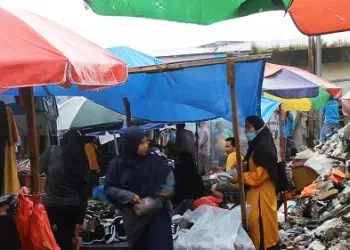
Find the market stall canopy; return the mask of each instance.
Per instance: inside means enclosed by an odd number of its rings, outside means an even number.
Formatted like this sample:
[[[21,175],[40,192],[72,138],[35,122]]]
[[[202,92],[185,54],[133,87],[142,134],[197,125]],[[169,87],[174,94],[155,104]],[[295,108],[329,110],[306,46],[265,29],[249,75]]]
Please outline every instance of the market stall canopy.
[[[201,24],[205,25],[233,18],[269,10],[286,10],[292,0],[222,0],[218,1],[214,0],[176,0],[165,0],[161,1],[157,0],[126,0],[122,1],[114,0],[84,0],[94,12],[100,15],[119,16],[126,16],[141,17],[181,22]]]
[[[60,96],[83,96],[103,106],[121,113],[125,115],[125,110],[123,98],[127,97],[131,105],[131,113],[133,117],[142,120],[154,122],[195,122],[203,120],[209,120],[222,117],[230,121],[231,117],[231,99],[228,85],[227,84],[227,75],[226,64],[213,65],[185,68],[178,70],[165,72],[143,73],[130,74],[126,84],[98,91],[82,91],[75,87],[66,90],[52,86],[48,87],[49,94]],[[254,114],[260,114],[261,88],[264,65],[264,60],[255,60],[257,61],[241,62],[235,64],[236,80],[236,86],[238,106],[238,114],[242,121],[246,116]],[[45,91],[37,88],[36,95],[46,95]]]
[[[100,15],[117,16],[128,16],[149,18],[189,23],[194,23],[204,25],[244,16],[264,11],[275,10],[288,10],[295,24],[301,32],[307,35],[318,35],[350,30],[350,2],[347,0],[253,0],[223,0],[219,1],[211,0],[179,0],[175,1],[171,0],[126,0],[122,1],[114,0],[84,0],[94,12]]]
[[[40,88],[35,88],[35,94],[39,96],[49,94],[57,96],[83,96],[102,106],[116,111],[125,115],[125,110],[123,98],[127,97],[131,105],[131,111],[132,117],[145,121],[170,123],[175,122],[194,122],[214,119],[220,117],[231,120],[231,99],[228,85],[227,84],[227,70],[226,63],[194,67],[182,68],[165,72],[158,70],[147,73],[137,73],[129,74],[129,78],[126,84],[110,88],[97,91],[82,91],[75,87],[65,90],[61,88],[53,86],[48,86],[47,89]],[[252,60],[254,61],[238,62],[235,64],[237,100],[239,109],[238,113],[243,122],[246,116],[254,114],[260,114],[261,110],[260,106],[261,98],[261,87],[265,63],[264,60]],[[123,47],[113,51],[117,57],[127,61],[130,56],[126,53],[129,49]],[[132,59],[136,62],[144,61],[144,54],[132,50],[132,57],[140,56],[143,60]],[[150,62],[150,66],[160,64],[159,60],[153,58]],[[16,90],[6,92],[5,94],[16,95]]]
[[[125,46],[119,46],[115,47],[109,48],[106,50],[108,51],[112,54],[118,58],[120,58],[125,62],[126,62],[129,68],[138,67],[148,66],[153,65],[158,65],[163,64],[165,63],[161,60],[157,58],[148,55]]]
[[[66,88],[70,87],[74,83],[79,84],[81,89],[94,89],[112,86],[126,81],[127,77],[127,67],[125,63],[110,54],[101,48],[78,35],[55,23],[49,20],[31,13],[17,9],[4,7],[0,7],[0,52],[1,56],[0,63],[0,72],[1,78],[0,83],[0,87],[3,91],[10,88],[19,87],[40,86],[56,84]]]
[[[348,116],[350,116],[350,91],[348,91],[341,99],[342,111],[343,115]]]
[[[68,130],[72,128],[87,128],[91,127],[96,128],[103,126],[109,125],[113,125],[116,127],[121,128],[125,119],[124,116],[114,111],[110,110],[87,99],[83,97],[73,97],[58,107],[59,115],[57,121],[58,131],[64,131]]]
[[[25,108],[28,132],[28,147],[30,152],[32,185],[32,192],[35,196],[40,193],[39,162],[39,146],[37,142],[37,129],[35,117],[35,105],[33,95],[33,86],[57,85],[67,88],[73,86],[77,88],[95,90],[113,86],[126,80],[128,71],[126,64],[96,45],[81,37],[75,33],[53,22],[32,13],[12,8],[0,7],[0,55],[0,88],[2,92],[12,88],[22,88],[20,101]]]
[[[309,111],[313,108],[314,110],[318,110],[322,109],[330,98],[331,96],[327,91],[321,88],[317,97],[311,98],[288,99],[286,99],[274,96],[265,92],[264,91],[264,96],[272,99],[278,101],[283,104],[283,107],[284,111],[300,111],[304,112]]]
[[[311,35],[313,36],[350,30],[350,0],[293,0],[291,5],[288,10],[291,16],[297,27],[300,31],[306,35]]]
[[[317,97],[319,93],[319,89],[322,88],[328,92],[335,97],[340,97],[342,94],[342,89],[339,87],[319,77],[304,70],[293,67],[281,65],[266,63],[265,70],[263,86],[263,90],[277,97],[284,98],[296,99],[303,98],[308,98]]]

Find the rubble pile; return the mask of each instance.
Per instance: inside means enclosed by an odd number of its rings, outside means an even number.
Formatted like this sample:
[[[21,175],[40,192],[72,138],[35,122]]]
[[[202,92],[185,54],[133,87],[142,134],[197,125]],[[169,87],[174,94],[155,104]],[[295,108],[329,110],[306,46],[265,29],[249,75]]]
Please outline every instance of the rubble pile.
[[[331,247],[339,247],[333,249],[343,249],[340,246],[346,247],[344,249],[350,249],[350,181],[342,184],[346,186],[343,191],[335,195],[331,192],[328,197],[323,200],[319,200],[319,195],[315,195],[308,197],[298,199],[292,203],[289,203],[288,210],[288,216],[287,221],[280,219],[280,238],[282,246],[286,249],[331,249]],[[283,210],[281,208],[279,213],[279,218],[283,218]],[[322,194],[321,193],[318,189],[318,194]]]
[[[319,176],[312,184],[304,188],[293,200],[289,200],[287,204],[288,210],[288,216],[286,221],[284,217],[284,206],[282,205],[279,211],[280,237],[282,249],[312,249],[316,250],[331,249],[350,249],[350,198],[349,161],[347,161],[347,148],[344,144],[344,128],[328,140],[324,145],[320,145],[315,148],[315,152],[309,151],[300,153],[296,158],[305,160],[304,165],[313,169]],[[291,163],[287,166],[293,167]]]

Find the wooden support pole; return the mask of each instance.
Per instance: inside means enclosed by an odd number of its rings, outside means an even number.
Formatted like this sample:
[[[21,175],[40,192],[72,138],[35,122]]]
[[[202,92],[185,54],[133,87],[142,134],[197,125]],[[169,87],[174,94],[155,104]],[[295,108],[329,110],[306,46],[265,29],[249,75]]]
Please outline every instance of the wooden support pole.
[[[246,201],[245,196],[243,176],[243,165],[242,161],[240,145],[239,126],[239,121],[237,111],[236,91],[235,84],[235,70],[234,59],[232,54],[228,54],[227,59],[227,80],[230,88],[231,98],[232,118],[232,122],[234,134],[236,145],[236,154],[238,170],[239,181],[240,191],[240,195],[241,215],[243,228],[246,230],[248,229],[247,224]]]
[[[125,109],[126,121],[127,127],[131,126],[131,106],[129,101],[128,98],[124,97],[123,100],[124,105]]]
[[[26,112],[27,130],[28,146],[30,155],[31,167],[31,178],[32,194],[39,194],[40,190],[40,177],[39,154],[39,150],[37,138],[37,132],[35,108],[35,103],[33,91],[33,87],[28,87],[24,88],[20,88],[20,97],[23,101],[23,107]]]
[[[183,62],[179,62],[169,63],[157,65],[138,67],[129,68],[128,71],[129,74],[142,73],[146,73],[165,72],[169,71],[180,70],[184,68],[188,68],[195,67],[213,65],[222,64],[226,64],[227,60],[226,58],[216,58],[212,59],[198,60],[194,60]],[[239,62],[270,58],[272,56],[269,54],[257,54],[259,55],[239,56],[233,57],[233,54],[231,59],[235,62]]]

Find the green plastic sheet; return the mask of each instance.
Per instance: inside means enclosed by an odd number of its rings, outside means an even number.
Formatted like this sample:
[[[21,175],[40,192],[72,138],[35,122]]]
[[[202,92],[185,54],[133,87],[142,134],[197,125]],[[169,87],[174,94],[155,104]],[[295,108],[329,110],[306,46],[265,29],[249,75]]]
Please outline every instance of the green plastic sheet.
[[[331,95],[325,90],[321,88],[320,87],[318,96],[314,98],[310,98],[312,105],[313,109],[315,110],[319,110],[323,108],[325,106]]]
[[[85,0],[93,11],[99,15],[140,17],[165,20],[206,25],[225,20],[265,11],[274,10],[286,10],[292,0]]]

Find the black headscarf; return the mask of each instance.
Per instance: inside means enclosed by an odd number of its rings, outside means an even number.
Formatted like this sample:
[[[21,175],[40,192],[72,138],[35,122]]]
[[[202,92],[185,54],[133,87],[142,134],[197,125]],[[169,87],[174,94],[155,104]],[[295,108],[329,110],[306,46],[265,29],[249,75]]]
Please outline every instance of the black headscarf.
[[[137,162],[143,160],[141,159],[146,158],[137,154],[138,148],[142,140],[146,135],[146,132],[140,128],[136,126],[132,126],[127,129],[123,135],[123,142],[122,159],[123,165],[128,167],[131,166]]]
[[[249,160],[252,155],[254,163],[258,166],[264,167],[267,170],[270,177],[275,184],[277,184],[277,161],[278,163],[277,150],[272,135],[269,129],[265,126],[264,122],[260,117],[256,116],[250,116],[246,118],[246,122],[254,127],[256,131],[262,129],[255,138],[254,140],[248,143],[249,147],[245,159],[246,161],[250,161]]]
[[[180,203],[186,199],[196,199],[204,196],[205,190],[203,180],[197,169],[197,166],[192,154],[187,152],[179,152],[177,157],[176,166],[174,173],[176,185],[175,191],[176,189],[175,195],[173,201],[176,205]]]
[[[137,154],[138,148],[142,140],[146,135],[145,131],[138,127],[132,126],[125,131],[123,135],[123,150],[121,159],[114,159],[109,167],[106,180],[106,189],[109,186],[113,186],[131,191],[142,197],[153,196],[160,191],[161,187],[165,182],[168,175],[171,170],[166,161],[156,153],[150,150],[146,156],[140,156]]]
[[[76,129],[71,129],[64,135],[61,141],[61,146],[63,149],[64,167],[65,175],[68,181],[72,184],[77,184],[79,185],[84,182],[88,168],[88,161],[87,156],[85,150],[85,139],[81,133]]]

